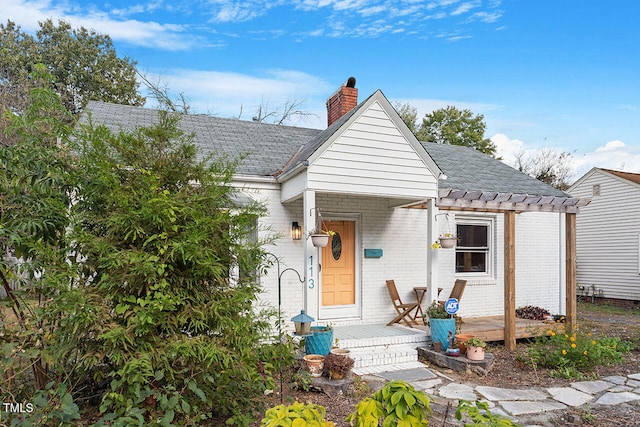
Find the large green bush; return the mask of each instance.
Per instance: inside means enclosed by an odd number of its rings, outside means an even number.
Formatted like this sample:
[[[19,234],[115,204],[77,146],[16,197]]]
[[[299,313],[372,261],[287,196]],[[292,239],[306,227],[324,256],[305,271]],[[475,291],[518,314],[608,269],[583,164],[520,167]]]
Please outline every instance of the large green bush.
[[[236,165],[223,159],[199,159],[189,136],[178,130],[179,118],[160,111],[157,124],[127,132],[114,133],[103,127],[90,124],[78,128],[72,139],[68,139],[43,117],[22,117],[15,127],[32,136],[38,128],[44,133],[30,138],[56,144],[35,144],[23,136],[13,148],[3,151],[3,169],[22,163],[37,149],[37,164],[45,172],[2,180],[3,189],[13,190],[14,199],[2,198],[3,247],[15,250],[24,246],[23,255],[32,272],[29,293],[11,290],[11,296],[29,298],[35,308],[18,298],[8,300],[19,315],[17,326],[1,324],[3,394],[9,384],[12,392],[1,397],[5,401],[38,399],[37,407],[54,415],[77,410],[72,399],[88,403],[97,396],[104,422],[113,425],[200,425],[206,417],[246,425],[260,406],[260,397],[266,388],[273,388],[268,363],[262,363],[260,345],[267,337],[274,319],[267,313],[254,310],[259,287],[257,277],[263,253],[255,232],[260,206],[239,205],[231,181]],[[45,201],[23,198],[43,185],[57,203],[51,210],[36,211]],[[64,157],[66,167],[55,169],[62,179],[46,170],[59,157]],[[32,203],[33,216],[9,216]],[[3,261],[1,272],[6,276],[17,276]],[[36,380],[25,374],[24,368],[33,365]],[[25,229],[29,237],[17,239]]]

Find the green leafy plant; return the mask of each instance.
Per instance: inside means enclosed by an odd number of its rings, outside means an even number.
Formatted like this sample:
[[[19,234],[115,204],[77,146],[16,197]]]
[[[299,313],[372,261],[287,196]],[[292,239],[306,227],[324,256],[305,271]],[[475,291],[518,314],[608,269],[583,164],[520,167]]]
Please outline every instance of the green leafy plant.
[[[464,344],[468,347],[477,347],[486,348],[487,344],[485,341],[478,337],[473,337],[464,341]]]
[[[267,410],[264,417],[261,422],[261,427],[302,427],[306,426],[313,427],[331,427],[336,425],[332,422],[325,420],[326,411],[324,407],[311,403],[304,404],[299,402],[295,402],[289,406],[281,405],[276,406]]]
[[[262,344],[271,340],[274,311],[257,311],[255,301],[261,290],[257,274],[264,259],[261,248],[265,241],[254,237],[260,206],[238,204],[231,182],[237,163],[211,157],[200,159],[190,138],[179,130],[179,117],[160,111],[157,124],[127,132],[114,133],[91,123],[78,127],[72,139],[64,125],[64,111],[55,92],[40,87],[33,92],[33,108],[5,116],[15,145],[0,147],[0,249],[24,259],[20,270],[6,257],[0,257],[0,286],[8,290],[11,320],[0,322],[0,397],[1,401],[34,401],[35,410],[46,401],[48,419],[64,423],[76,418],[79,409],[73,401],[98,400],[104,425],[201,425],[206,418],[223,418],[236,425],[248,425],[263,403],[263,391],[274,388],[271,373],[279,361],[274,349]],[[20,287],[9,286],[18,279]]]
[[[431,319],[447,319],[452,316],[446,312],[444,302],[434,301],[427,307],[426,313],[427,317]]]
[[[355,410],[347,418],[351,426],[362,427],[369,427],[378,426],[381,421],[383,426],[413,427],[428,426],[432,411],[430,404],[430,396],[417,390],[412,386],[403,381],[390,381],[385,386],[370,397],[363,399],[356,405]]]
[[[553,330],[548,330],[548,337],[538,337],[529,348],[526,363],[532,366],[540,366],[553,369],[552,374],[566,378],[576,378],[600,365],[612,365],[620,362],[626,353],[630,352],[631,344],[616,337],[596,337],[589,333],[585,334],[577,331],[571,334],[557,333]]]
[[[494,414],[490,412],[488,403],[478,400],[474,403],[460,399],[455,415],[456,419],[464,422],[465,427],[515,427],[519,425],[508,418],[500,415]]]

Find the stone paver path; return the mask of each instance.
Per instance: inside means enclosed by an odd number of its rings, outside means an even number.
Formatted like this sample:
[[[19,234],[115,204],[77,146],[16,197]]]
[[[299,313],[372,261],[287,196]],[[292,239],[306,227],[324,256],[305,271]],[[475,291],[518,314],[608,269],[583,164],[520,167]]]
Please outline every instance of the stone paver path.
[[[425,367],[402,370],[396,366],[393,371],[376,373],[375,375],[385,380],[402,379],[412,384],[415,388],[441,398],[456,401],[460,399],[471,401],[479,399],[489,402],[492,413],[505,414],[520,424],[519,418],[524,416],[552,414],[557,411],[589,405],[616,405],[640,400],[640,373],[623,376],[610,376],[600,380],[573,382],[567,387],[511,389],[485,386],[475,386],[458,383],[443,375],[432,371]],[[545,425],[537,422],[528,426]]]

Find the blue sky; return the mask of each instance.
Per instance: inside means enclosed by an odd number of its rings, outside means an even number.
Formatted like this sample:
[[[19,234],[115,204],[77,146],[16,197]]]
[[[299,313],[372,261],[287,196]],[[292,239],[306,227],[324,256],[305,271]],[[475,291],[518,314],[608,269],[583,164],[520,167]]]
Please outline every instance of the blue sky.
[[[436,108],[452,105],[485,115],[488,136],[499,146],[499,152],[509,164],[516,152],[535,152],[543,148],[571,152],[577,178],[593,166],[640,172],[640,31],[640,2],[624,0],[329,0],[191,0],[187,2],[160,0],[113,0],[108,2],[80,0],[2,0],[1,20],[14,20],[25,31],[34,32],[39,21],[49,18],[66,20],[75,27],[84,26],[110,35],[119,54],[135,59],[141,72],[187,98],[194,111],[250,120],[260,103],[278,107],[289,101],[302,101],[301,109],[314,114],[291,124],[322,129],[326,122],[325,99],[350,76],[356,76],[361,100],[380,88],[391,101],[416,105],[420,117]]]

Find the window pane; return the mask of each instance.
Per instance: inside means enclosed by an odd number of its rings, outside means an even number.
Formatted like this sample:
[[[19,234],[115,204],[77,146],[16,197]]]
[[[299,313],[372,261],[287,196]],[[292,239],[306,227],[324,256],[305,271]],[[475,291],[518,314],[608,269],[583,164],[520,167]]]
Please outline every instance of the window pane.
[[[487,254],[483,252],[474,252],[460,251],[456,253],[456,272],[487,272],[486,267],[486,260]]]
[[[465,247],[488,247],[488,226],[476,225],[457,225],[458,242],[458,246]]]

